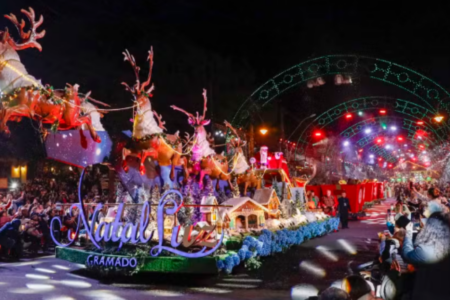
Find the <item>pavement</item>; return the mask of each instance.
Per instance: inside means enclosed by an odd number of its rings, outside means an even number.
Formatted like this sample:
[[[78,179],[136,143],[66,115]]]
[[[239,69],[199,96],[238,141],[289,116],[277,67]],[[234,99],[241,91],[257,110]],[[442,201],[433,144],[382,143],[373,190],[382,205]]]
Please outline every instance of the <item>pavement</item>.
[[[117,300],[128,299],[134,300],[147,299],[257,299],[267,300],[291,299],[292,288],[296,286],[294,293],[301,293],[305,289],[320,291],[328,287],[334,282],[350,274],[349,264],[356,265],[374,260],[378,244],[377,233],[386,229],[385,221],[386,211],[392,201],[387,201],[368,210],[368,216],[362,220],[348,222],[350,228],[308,241],[281,254],[261,259],[263,263],[261,269],[249,271],[242,266],[237,267],[233,275],[208,276],[151,274],[134,278],[97,278],[88,273],[84,266],[57,259],[53,256],[48,256],[29,259],[23,259],[19,262],[7,263],[0,263],[0,300],[27,299],[60,300],[87,299]]]

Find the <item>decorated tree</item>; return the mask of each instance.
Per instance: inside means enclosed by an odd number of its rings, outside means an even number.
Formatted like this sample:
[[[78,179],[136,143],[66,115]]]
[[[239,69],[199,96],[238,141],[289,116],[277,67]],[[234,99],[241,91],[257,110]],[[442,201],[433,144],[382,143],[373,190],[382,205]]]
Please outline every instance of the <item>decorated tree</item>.
[[[278,185],[278,183],[276,179],[277,178],[273,178],[272,183],[272,187],[275,191],[277,195],[280,198],[278,199],[283,199],[282,194]]]
[[[233,198],[237,198],[241,197],[239,187],[237,182],[237,178],[234,178],[232,185],[233,185],[233,189],[232,194],[233,194]]]
[[[206,182],[203,188],[203,196],[207,197],[209,196],[213,196],[214,194],[214,189],[212,180],[208,177],[207,179],[206,177]]]
[[[158,204],[160,200],[161,196],[159,186],[155,185],[152,189],[150,200],[150,202],[154,204]]]

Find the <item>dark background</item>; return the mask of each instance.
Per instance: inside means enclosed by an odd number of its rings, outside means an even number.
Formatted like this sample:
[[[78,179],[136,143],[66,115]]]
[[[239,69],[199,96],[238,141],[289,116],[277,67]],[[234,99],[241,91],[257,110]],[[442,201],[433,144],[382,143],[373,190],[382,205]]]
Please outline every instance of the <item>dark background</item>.
[[[45,20],[42,26],[48,33],[40,42],[43,47],[42,53],[35,49],[21,50],[20,55],[30,74],[57,88],[63,87],[66,83],[79,83],[82,91],[92,90],[92,96],[115,107],[122,107],[131,105],[131,96],[119,83],[123,81],[132,83],[134,79],[132,70],[121,54],[126,48],[134,55],[141,66],[141,77],[146,78],[148,67],[146,60],[147,52],[152,44],[155,52],[155,62],[153,78],[156,88],[152,102],[153,108],[162,115],[170,132],[188,129],[185,117],[169,108],[172,103],[193,112],[202,109],[202,88],[207,88],[210,102],[209,112],[215,122],[221,122],[225,119],[231,120],[238,107],[257,87],[284,69],[313,57],[329,54],[357,54],[385,59],[411,68],[435,80],[444,87],[448,87],[450,22],[447,15],[448,5],[429,2],[418,5],[404,1],[357,1],[229,1],[135,0],[119,1],[97,0],[2,0],[0,14],[13,13],[21,17],[20,9],[32,6],[38,15],[43,13]],[[319,114],[337,103],[356,97],[378,95],[403,96],[401,91],[371,82],[358,81],[350,87],[327,86],[310,90],[303,86],[290,90],[262,111],[258,121],[277,128],[277,109],[282,106],[286,112],[285,120],[287,136],[302,118],[313,113]],[[104,119],[107,129],[131,129],[131,111],[107,114]],[[7,19],[0,19],[0,28],[7,26],[15,33]]]

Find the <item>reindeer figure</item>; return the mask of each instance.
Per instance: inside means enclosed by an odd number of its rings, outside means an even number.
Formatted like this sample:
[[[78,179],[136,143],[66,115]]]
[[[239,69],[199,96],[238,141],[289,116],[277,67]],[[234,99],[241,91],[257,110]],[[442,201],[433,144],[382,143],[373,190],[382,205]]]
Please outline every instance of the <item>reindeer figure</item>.
[[[233,172],[236,177],[237,175],[237,181],[238,186],[244,185],[244,191],[243,195],[247,195],[247,188],[261,188],[261,178],[256,173],[254,169],[248,170],[249,166],[243,152],[242,146],[243,148],[246,144],[246,142],[241,140],[237,131],[230,123],[225,120],[224,122],[225,126],[229,128],[233,132],[236,137],[230,141],[230,145],[235,149],[235,155],[237,155],[235,164],[233,168]]]
[[[14,14],[6,15],[4,16],[14,24],[18,31],[22,40],[20,43],[15,42],[13,38],[10,35],[7,27],[4,31],[0,31],[0,89],[5,95],[17,88],[28,86],[36,86],[40,84],[33,76],[29,75],[25,67],[21,62],[17,51],[29,48],[36,48],[40,51],[42,51],[42,47],[37,41],[45,36],[45,30],[38,33],[37,29],[44,21],[42,14],[37,22],[35,19],[35,13],[33,9],[29,7],[29,11],[22,9],[21,12],[26,15],[30,22],[30,30],[26,32],[24,30],[26,24],[23,19],[19,22],[17,18]]]
[[[207,134],[204,126],[209,124],[211,121],[206,119],[207,103],[207,93],[204,88],[203,93],[204,102],[203,111],[201,117],[197,111],[196,116],[176,106],[172,105],[171,107],[175,110],[181,111],[188,116],[188,123],[195,128],[194,139],[194,144],[191,149],[192,153],[190,160],[184,162],[185,172],[186,178],[191,174],[195,175],[200,174],[199,182],[199,186],[203,187],[203,179],[206,174],[213,180],[217,179],[217,186],[219,183],[219,179],[228,181],[231,189],[230,173],[228,175],[228,162],[225,156],[221,154],[216,154],[209,144],[212,142],[211,136]]]
[[[126,49],[124,53],[125,61],[128,61],[131,65],[135,74],[136,82],[132,87],[126,83],[122,83],[133,96],[135,100],[134,101],[137,107],[137,112],[134,118],[133,129],[133,143],[131,149],[123,148],[122,152],[123,166],[124,170],[128,172],[128,167],[126,161],[126,156],[134,156],[139,158],[140,162],[140,171],[143,176],[145,173],[145,168],[144,163],[148,157],[158,162],[161,167],[166,167],[171,165],[170,180],[173,181],[175,176],[175,167],[180,164],[180,156],[182,149],[181,141],[178,134],[172,135],[164,135],[163,133],[166,129],[162,120],[162,116],[153,111],[150,103],[151,93],[154,89],[154,84],[150,86],[153,66],[153,48],[151,48],[148,55],[149,67],[149,72],[146,82],[140,83],[139,73],[140,69],[137,65],[134,56],[130,54]]]
[[[201,117],[197,111],[196,113],[196,117],[190,113],[174,105],[170,106],[175,110],[177,110],[187,115],[188,117],[188,123],[195,128],[195,133],[194,135],[195,139],[195,143],[192,149],[192,154],[191,159],[195,162],[199,162],[203,158],[215,154],[215,151],[211,148],[209,143],[207,134],[204,126],[210,124],[210,120],[206,120],[207,102],[207,93],[205,89],[203,91],[204,105],[203,110],[203,114]]]
[[[41,83],[32,76],[28,74],[16,51],[34,47],[41,51],[43,47],[36,41],[45,36],[45,30],[38,34],[37,29],[43,22],[43,18],[41,15],[38,21],[35,20],[35,13],[33,9],[29,7],[29,11],[22,9],[21,12],[24,13],[30,22],[30,30],[26,32],[23,30],[26,24],[24,20],[18,21],[17,17],[13,14],[4,16],[11,21],[16,27],[22,40],[20,43],[15,42],[9,34],[8,29],[0,33],[0,90],[6,94],[10,94],[10,100],[0,114],[0,132],[10,133],[6,123],[11,120],[17,121],[24,117],[30,117],[42,123],[57,125],[58,130],[66,130],[80,127],[84,125],[89,129],[92,138],[97,142],[101,141],[92,124],[90,115],[81,116],[81,102],[78,95],[78,85],[70,86],[65,91],[55,91],[53,95],[49,92],[46,92]],[[40,87],[42,90],[34,90],[34,87]],[[11,93],[15,90],[15,94]]]

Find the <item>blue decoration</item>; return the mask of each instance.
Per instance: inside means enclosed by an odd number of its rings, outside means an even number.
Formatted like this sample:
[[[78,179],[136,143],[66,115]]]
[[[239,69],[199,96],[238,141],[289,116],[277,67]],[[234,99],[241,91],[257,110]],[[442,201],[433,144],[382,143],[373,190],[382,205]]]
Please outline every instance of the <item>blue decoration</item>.
[[[337,230],[339,223],[339,218],[329,218],[325,220],[309,223],[294,230],[285,229],[274,231],[263,229],[258,237],[246,236],[243,241],[241,249],[238,250],[237,254],[233,253],[228,256],[223,260],[218,260],[217,265],[219,271],[223,271],[228,274],[230,274],[235,266],[239,265],[240,263],[253,257],[263,257],[284,251],[295,245],[300,245],[303,241],[330,233]]]

